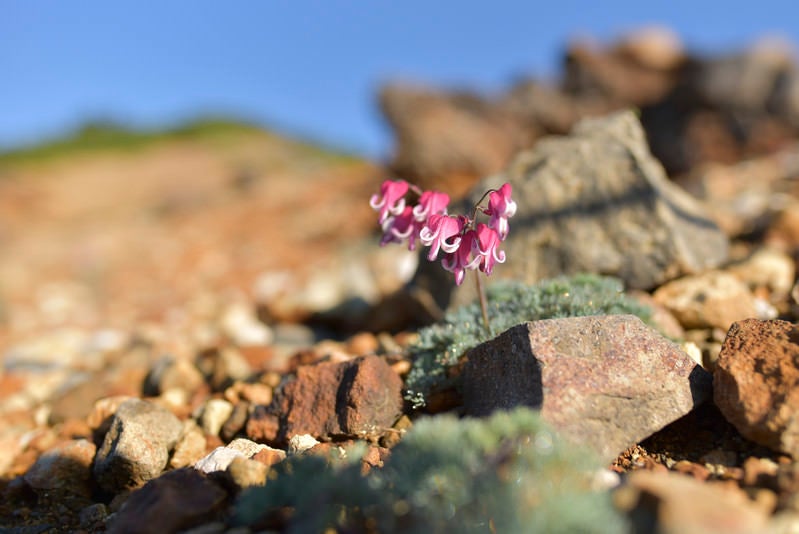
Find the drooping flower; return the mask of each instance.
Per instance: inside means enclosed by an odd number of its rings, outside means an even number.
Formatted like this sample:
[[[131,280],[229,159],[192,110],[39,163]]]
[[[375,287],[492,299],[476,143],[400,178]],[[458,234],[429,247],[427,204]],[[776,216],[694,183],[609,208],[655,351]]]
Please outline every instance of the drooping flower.
[[[417,204],[413,209],[414,217],[420,222],[428,220],[433,214],[446,214],[450,198],[448,194],[435,191],[424,191],[421,195]]]
[[[407,192],[409,188],[409,184],[403,180],[385,180],[381,186],[380,194],[373,195],[370,200],[370,206],[374,209],[379,211],[379,223],[382,224],[387,220],[390,215],[399,216],[405,208],[405,203],[404,196]]]
[[[475,231],[476,238],[473,241],[473,252],[476,258],[479,262],[479,269],[487,275],[491,274],[496,263],[504,263],[506,257],[505,253],[497,248],[501,240],[498,231],[480,222]]]
[[[389,217],[382,223],[383,235],[380,242],[380,246],[384,246],[389,243],[402,243],[405,239],[409,239],[409,249],[414,251],[416,238],[419,232],[418,223],[413,216],[413,211],[411,207],[407,205],[400,214]]]
[[[474,230],[468,230],[464,234],[457,249],[454,252],[448,253],[442,258],[442,267],[446,270],[453,273],[455,277],[455,283],[459,286],[464,280],[466,270],[473,270],[477,268],[481,261],[481,257],[473,257],[474,244],[477,238]]]
[[[517,204],[511,199],[512,189],[510,183],[506,183],[501,186],[499,190],[490,192],[488,201],[489,207],[483,212],[490,216],[488,226],[496,230],[501,241],[507,237],[509,230],[509,226],[508,219],[514,215],[517,209]]]
[[[468,220],[463,216],[452,216],[441,214],[432,214],[418,235],[423,244],[430,247],[430,251],[427,259],[434,262],[440,249],[447,253],[451,253],[456,251],[461,243],[461,233],[465,225]]]

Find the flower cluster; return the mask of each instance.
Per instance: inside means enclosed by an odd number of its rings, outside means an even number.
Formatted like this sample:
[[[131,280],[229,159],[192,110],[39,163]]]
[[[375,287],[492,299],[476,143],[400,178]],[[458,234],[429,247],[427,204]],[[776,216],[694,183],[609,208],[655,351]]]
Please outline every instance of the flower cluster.
[[[497,247],[507,237],[509,229],[508,219],[516,213],[516,204],[511,198],[512,188],[507,182],[497,190],[489,190],[475,207],[471,218],[463,215],[452,216],[446,213],[450,199],[447,194],[434,191],[422,191],[402,180],[387,180],[382,184],[380,193],[373,195],[370,201],[371,207],[379,212],[379,221],[383,229],[382,246],[388,243],[403,243],[407,238],[409,250],[415,250],[417,241],[430,248],[427,258],[434,262],[443,250],[442,267],[453,273],[457,286],[463,282],[466,270],[479,270],[490,276],[496,263],[504,263],[506,254]],[[405,198],[410,191],[419,198],[414,206],[407,205]],[[478,211],[490,217],[488,223],[477,223],[476,218]],[[488,207],[479,206],[488,195]]]

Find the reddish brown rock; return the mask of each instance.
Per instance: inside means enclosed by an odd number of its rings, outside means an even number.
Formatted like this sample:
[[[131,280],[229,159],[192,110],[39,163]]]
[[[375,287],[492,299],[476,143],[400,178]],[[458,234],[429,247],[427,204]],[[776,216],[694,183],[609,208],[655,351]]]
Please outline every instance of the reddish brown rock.
[[[309,434],[316,437],[327,437],[339,435],[362,436],[379,435],[392,426],[402,412],[403,403],[401,393],[403,385],[401,380],[384,359],[376,356],[366,356],[343,362],[326,362],[297,368],[297,377],[282,388],[278,404],[283,426],[280,432],[286,440],[297,434]]]
[[[188,468],[171,471],[151,481],[131,495],[115,515],[108,532],[129,534],[153,532],[155,530],[162,532],[177,532],[210,521],[222,508],[227,496],[226,492],[197,470]]]
[[[392,164],[394,171],[424,188],[441,189],[456,197],[464,193],[479,177],[500,171],[517,149],[530,144],[531,132],[526,132],[515,118],[494,103],[480,96],[464,92],[451,94],[418,87],[391,85],[381,89],[380,104],[384,115],[396,133],[397,145]]]
[[[382,468],[386,459],[390,456],[391,452],[388,448],[376,446],[370,446],[364,454],[361,460],[361,471],[362,475],[366,475],[374,468]]]
[[[521,405],[540,408],[543,419],[569,439],[592,446],[604,461],[610,462],[624,450],[684,415],[710,395],[710,376],[676,345],[646,325],[634,315],[576,317],[529,322],[514,327],[469,352],[463,376],[463,395],[466,414],[482,417],[498,409],[508,409]]]
[[[281,462],[286,459],[286,452],[280,449],[275,449],[270,447],[266,447],[253,455],[251,459],[267,466],[271,466]]]
[[[632,473],[626,485],[615,492],[614,501],[619,508],[628,513],[634,524],[633,532],[650,532],[656,524],[656,531],[666,534],[691,533],[722,534],[766,532],[767,516],[765,512],[749,501],[745,493],[735,486],[703,483],[689,476],[667,472],[660,473],[642,470]]]
[[[657,102],[671,90],[677,80],[676,74],[684,59],[678,38],[663,31],[650,30],[649,33],[640,32],[630,36],[613,49],[601,49],[584,42],[572,43],[567,52],[564,85],[566,92],[603,102],[606,111],[619,107],[633,105],[639,106]]]
[[[278,415],[268,410],[266,406],[258,405],[253,410],[246,422],[246,427],[245,431],[246,437],[256,442],[262,442],[271,443],[277,440],[280,427],[280,423]]]
[[[796,457],[799,453],[799,330],[794,324],[779,320],[763,321],[750,319],[734,323],[726,336],[714,373],[714,401],[726,418],[746,437],[770,448],[788,453]]]

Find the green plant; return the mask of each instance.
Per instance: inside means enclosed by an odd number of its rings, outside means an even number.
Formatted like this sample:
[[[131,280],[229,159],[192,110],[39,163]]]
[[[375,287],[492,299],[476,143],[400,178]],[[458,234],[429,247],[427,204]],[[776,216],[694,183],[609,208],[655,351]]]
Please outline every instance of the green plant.
[[[499,281],[488,287],[488,314],[491,319],[492,331],[498,334],[514,325],[524,322],[544,319],[577,316],[616,314],[633,314],[649,322],[651,313],[648,307],[624,294],[622,284],[618,279],[589,274],[572,276],[546,280],[534,285],[528,285],[515,281]],[[439,390],[459,386],[459,378],[451,372],[469,349],[489,339],[481,320],[482,313],[479,303],[474,303],[445,314],[443,321],[421,329],[418,340],[411,348],[413,365],[406,380],[406,399],[416,408],[423,407],[430,393]]]
[[[326,528],[335,528],[339,531],[397,533],[464,532],[598,533],[626,531],[624,521],[613,508],[608,494],[591,490],[590,481],[598,465],[590,454],[564,443],[542,423],[537,413],[525,407],[481,419],[458,419],[451,415],[422,418],[394,449],[382,469],[374,469],[365,477],[360,475],[357,461],[330,463],[318,457],[300,456],[280,465],[276,476],[263,487],[246,490],[236,505],[235,523],[259,528],[284,528],[286,532],[322,532]],[[350,458],[359,457],[351,451]]]

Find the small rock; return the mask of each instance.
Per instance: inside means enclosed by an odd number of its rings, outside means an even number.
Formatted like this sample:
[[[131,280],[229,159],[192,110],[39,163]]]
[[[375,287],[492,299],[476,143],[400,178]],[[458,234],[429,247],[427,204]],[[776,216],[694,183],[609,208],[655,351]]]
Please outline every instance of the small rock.
[[[258,346],[267,345],[272,342],[274,337],[272,332],[269,327],[258,320],[254,312],[250,307],[243,303],[233,303],[224,312],[220,322],[223,332],[232,340],[234,344],[241,346]]]
[[[57,446],[40,456],[29,470],[24,475],[25,482],[35,490],[42,490],[72,493],[88,496],[91,492],[89,481],[91,477],[91,466],[97,447],[91,442],[84,439],[68,441]]]
[[[213,391],[222,391],[238,380],[243,381],[249,378],[252,373],[252,369],[247,361],[240,352],[230,347],[222,349],[211,349],[200,354],[197,359],[197,366],[205,376]]]
[[[362,355],[375,354],[380,346],[378,339],[374,334],[367,332],[362,332],[351,337],[347,342],[346,351],[351,354],[356,355]]]
[[[241,457],[236,457],[229,465],[226,472],[229,477],[238,488],[246,488],[254,486],[261,486],[265,484],[267,475],[269,471],[269,467],[261,462]]]
[[[71,387],[64,387],[55,395],[50,404],[51,410],[48,419],[50,424],[58,424],[70,419],[83,419],[87,417],[94,402],[108,395],[113,386],[109,384],[103,372],[96,372],[86,375],[84,379]]]
[[[711,377],[675,344],[669,341],[632,315],[577,317],[529,322],[516,326],[471,350],[463,374],[463,397],[466,415],[485,416],[495,410],[523,405],[540,409],[542,418],[566,437],[580,443],[591,444],[605,462],[610,462],[624,450],[684,415],[710,395]]]
[[[256,443],[248,439],[240,438],[234,440],[226,446],[227,447],[240,452],[247,458],[250,458],[262,450],[269,448],[265,445]]]
[[[100,528],[108,516],[108,510],[106,505],[102,503],[95,503],[81,509],[79,513],[79,520],[81,528],[88,531],[97,532],[102,531]]]
[[[225,502],[227,494],[224,490],[212,482],[202,473],[194,469],[183,468],[171,471],[147,483],[140,489],[132,493],[119,510],[114,515],[108,530],[109,534],[146,534],[156,530],[160,532],[178,532],[210,521],[220,512]]]
[[[776,216],[769,226],[764,239],[768,245],[779,249],[791,254],[799,249],[799,202],[792,202],[782,210]]]
[[[241,431],[245,428],[249,414],[250,407],[250,403],[246,402],[239,402],[234,405],[232,414],[224,424],[220,432],[220,437],[225,441],[230,441]]]
[[[714,466],[735,467],[738,463],[737,453],[735,451],[720,449],[722,448],[715,448],[702,455],[699,460],[705,464],[709,464]]]
[[[369,447],[361,459],[361,474],[364,475],[368,474],[373,468],[382,468],[385,460],[390,456],[390,450],[384,447],[370,446]]]
[[[714,401],[725,417],[747,438],[776,450],[785,452],[795,457],[799,454],[799,329],[789,322],[776,320],[764,321],[750,319],[735,323],[730,329],[725,340],[714,371]]]
[[[699,481],[703,481],[708,479],[710,475],[708,468],[703,465],[685,460],[680,460],[674,464],[673,469],[676,472],[692,476]]]
[[[342,362],[324,362],[313,365],[302,365],[297,370],[296,378],[283,386],[278,399],[283,434],[287,439],[298,434],[308,434],[319,437],[339,435],[361,436],[380,435],[395,422],[402,413],[403,403],[401,395],[403,384],[401,379],[382,358],[375,356],[365,356]]]
[[[287,453],[289,455],[297,455],[311,449],[320,443],[319,441],[309,434],[295,434],[289,439]]]
[[[100,399],[95,402],[92,409],[87,417],[87,422],[90,428],[104,434],[113,416],[116,412],[119,406],[124,402],[134,398],[127,396],[114,396]]]
[[[396,445],[401,441],[403,436],[413,425],[412,421],[408,416],[403,414],[396,422],[390,431],[385,433],[380,441],[381,445],[388,449],[390,449]]]
[[[218,436],[224,424],[232,414],[234,409],[233,405],[228,401],[221,399],[209,399],[204,406],[200,420],[200,424],[204,432],[208,434]]]
[[[771,487],[776,485],[776,478],[779,467],[775,462],[765,458],[749,457],[743,463],[744,476],[743,483],[749,486],[767,486]]]
[[[672,312],[685,329],[715,327],[727,330],[734,321],[757,316],[758,311],[754,296],[745,283],[732,274],[721,271],[709,271],[701,274],[688,276],[666,283],[654,292],[653,298]]]
[[[225,471],[235,458],[247,458],[242,452],[228,447],[218,447],[210,453],[196,462],[193,467],[197,470],[207,474],[220,471]]]
[[[255,406],[246,423],[245,431],[246,437],[254,441],[259,442],[273,443],[277,440],[280,430],[280,420],[277,414],[271,412],[269,408],[261,405]]]
[[[193,420],[189,419],[183,423],[183,430],[171,456],[169,466],[175,469],[189,466],[195,463],[206,454],[206,440],[203,431]]]
[[[151,368],[145,380],[143,387],[143,393],[147,396],[157,396],[167,391],[178,389],[192,394],[205,384],[204,378],[194,364],[185,359],[166,356],[159,359]]]
[[[136,399],[129,399],[120,404],[113,417],[100,449],[96,453],[93,471],[95,478],[102,488],[113,493],[135,488],[160,474],[167,465],[169,454],[179,439],[183,426],[179,419],[167,410],[149,402]]]
[[[224,395],[225,399],[234,404],[242,400],[255,404],[269,405],[271,403],[273,391],[269,385],[261,383],[250,383],[238,381],[226,389]]]
[[[286,452],[280,449],[277,449],[266,446],[254,454],[251,459],[269,466],[274,465],[282,461],[286,458]]]
[[[716,533],[721,534],[766,532],[767,516],[761,509],[749,502],[745,493],[737,488],[723,487],[717,484],[703,483],[691,477],[669,472],[660,473],[641,470],[632,473],[625,484],[614,493],[614,500],[619,508],[626,512],[633,522],[635,532],[660,532],[665,534],[698,533],[709,534]]]
[[[744,261],[729,267],[725,270],[734,275],[748,285],[749,289],[767,288],[771,294],[771,302],[785,299],[789,295],[795,279],[795,267],[793,259],[785,253],[772,249],[765,248],[759,250]]]

